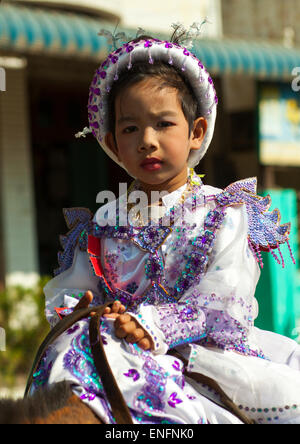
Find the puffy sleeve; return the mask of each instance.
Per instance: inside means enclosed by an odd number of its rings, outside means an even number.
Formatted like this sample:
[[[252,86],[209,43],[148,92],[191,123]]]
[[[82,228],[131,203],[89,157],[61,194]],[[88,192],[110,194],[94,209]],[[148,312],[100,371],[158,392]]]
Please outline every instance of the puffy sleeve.
[[[210,255],[209,264],[205,273],[200,279],[195,277],[195,284],[188,289],[177,303],[164,304],[154,307],[140,305],[137,319],[154,339],[156,353],[164,353],[169,349],[191,342],[197,342],[205,338],[214,342],[225,348],[231,347],[234,343],[234,348],[240,351],[245,351],[247,331],[253,327],[253,323],[258,313],[257,301],[254,296],[256,287],[260,272],[257,262],[248,245],[248,224],[247,213],[244,205],[227,207],[225,217],[221,227],[217,232],[215,243]]]

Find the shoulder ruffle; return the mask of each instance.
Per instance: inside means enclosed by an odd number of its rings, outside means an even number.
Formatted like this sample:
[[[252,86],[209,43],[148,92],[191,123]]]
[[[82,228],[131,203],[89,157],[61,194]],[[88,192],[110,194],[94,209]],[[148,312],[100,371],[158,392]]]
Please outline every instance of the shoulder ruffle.
[[[72,266],[76,246],[79,245],[80,250],[84,251],[87,247],[87,235],[89,231],[89,227],[92,223],[93,215],[89,209],[85,208],[69,208],[63,210],[64,217],[69,230],[66,235],[60,235],[60,241],[63,251],[58,252],[58,268],[54,270],[54,275],[56,276],[65,271]]]
[[[270,195],[263,197],[257,195],[257,179],[254,177],[239,181],[230,185],[221,193],[215,197],[219,205],[226,206],[245,204],[248,217],[248,243],[258,262],[263,266],[262,260],[260,252],[265,251],[270,252],[277,262],[284,267],[284,260],[280,249],[280,245],[286,243],[288,247],[292,261],[295,263],[289,242],[289,238],[291,227],[290,223],[281,224],[281,216],[280,212],[277,208],[270,212],[271,203],[271,199]],[[274,252],[275,248],[278,252],[280,259]]]

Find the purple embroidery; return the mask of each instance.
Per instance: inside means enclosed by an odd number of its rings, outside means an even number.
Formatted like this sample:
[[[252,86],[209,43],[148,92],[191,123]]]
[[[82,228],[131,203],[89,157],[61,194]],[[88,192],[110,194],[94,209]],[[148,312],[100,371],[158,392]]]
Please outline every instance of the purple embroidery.
[[[173,368],[177,371],[181,371],[181,367],[179,361],[175,360],[173,364],[172,365]]]
[[[80,328],[78,324],[75,324],[75,325],[71,327],[67,330],[67,334],[70,335],[72,335],[74,333]]]
[[[126,376],[134,379],[133,380],[135,383],[140,377],[139,372],[135,369],[129,369],[127,373],[124,373],[124,376]]]
[[[103,335],[101,335],[101,337],[103,345],[107,345],[107,340],[105,336]]]
[[[88,323],[87,323],[79,334],[72,339],[70,350],[64,355],[63,362],[64,368],[70,372],[77,379],[86,391],[93,393],[99,393],[103,394],[103,387],[94,364],[93,358],[91,354],[88,329]]]
[[[175,392],[173,392],[170,396],[168,400],[168,403],[171,407],[176,408],[176,405],[182,403],[183,401],[181,399],[177,398],[177,393]]]
[[[87,393],[89,394],[84,394],[80,396],[80,399],[85,400],[83,399],[88,399],[90,401],[94,400],[96,397],[96,395],[94,393],[90,392]]]
[[[143,366],[143,370],[145,374],[146,383],[143,387],[141,392],[137,393],[136,398],[134,403],[137,410],[142,411],[147,414],[147,412],[158,411],[156,412],[160,413],[164,412],[165,404],[163,400],[165,395],[165,388],[167,380],[167,376],[163,368],[159,366],[157,362],[154,360],[147,354],[145,358],[145,362]],[[141,354],[140,357],[142,359]]]

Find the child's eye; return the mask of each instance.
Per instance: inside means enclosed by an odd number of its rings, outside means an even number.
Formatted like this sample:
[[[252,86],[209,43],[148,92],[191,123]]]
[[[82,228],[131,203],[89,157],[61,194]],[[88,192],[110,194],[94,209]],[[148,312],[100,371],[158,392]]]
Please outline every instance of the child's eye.
[[[158,127],[164,128],[167,127],[175,125],[171,122],[167,121],[160,121],[162,122],[158,122]]]
[[[122,132],[125,134],[129,134],[135,131],[137,128],[136,126],[131,126],[124,128]]]

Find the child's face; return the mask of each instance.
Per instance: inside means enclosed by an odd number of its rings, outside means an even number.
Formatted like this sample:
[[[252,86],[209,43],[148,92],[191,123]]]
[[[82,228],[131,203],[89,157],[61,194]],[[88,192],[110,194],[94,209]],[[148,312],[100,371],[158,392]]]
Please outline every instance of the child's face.
[[[177,182],[178,187],[186,182],[187,174],[187,161],[191,149],[200,149],[206,129],[206,122],[204,118],[197,119],[194,124],[194,129],[189,136],[189,127],[178,98],[178,92],[174,89],[167,87],[159,89],[160,83],[159,79],[151,77],[129,87],[116,98],[115,107],[115,140],[111,132],[105,137],[108,145],[132,176],[138,178],[142,183],[155,186],[156,189],[167,190],[167,185],[170,180]]]

